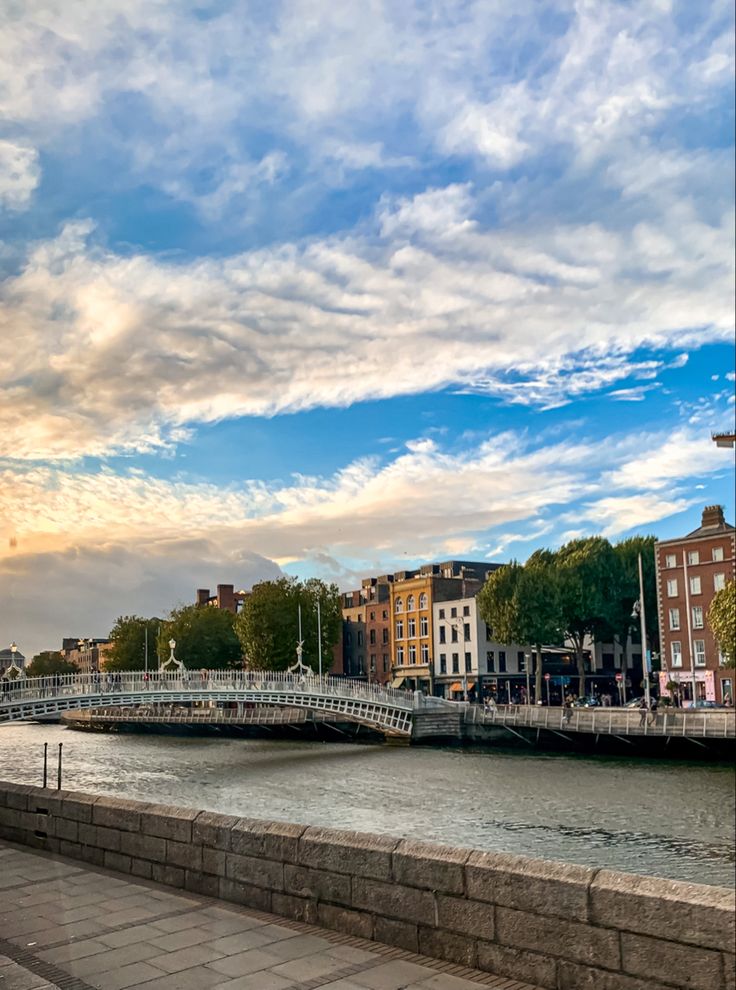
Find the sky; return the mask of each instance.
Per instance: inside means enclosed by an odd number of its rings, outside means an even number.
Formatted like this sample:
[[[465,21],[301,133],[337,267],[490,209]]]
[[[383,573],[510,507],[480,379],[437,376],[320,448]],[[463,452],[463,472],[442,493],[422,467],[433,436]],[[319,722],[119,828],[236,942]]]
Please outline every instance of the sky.
[[[400,0],[197,0],[9,0],[0,16],[0,640],[15,640],[26,655],[60,646],[62,636],[105,636],[119,614],[161,615],[219,582],[244,587],[282,573],[325,578],[348,590],[367,575],[452,557],[504,562],[582,535],[672,537],[697,527],[704,504],[720,503],[734,522],[734,452],[714,447],[710,433],[734,428],[734,27],[732,2],[681,0]]]

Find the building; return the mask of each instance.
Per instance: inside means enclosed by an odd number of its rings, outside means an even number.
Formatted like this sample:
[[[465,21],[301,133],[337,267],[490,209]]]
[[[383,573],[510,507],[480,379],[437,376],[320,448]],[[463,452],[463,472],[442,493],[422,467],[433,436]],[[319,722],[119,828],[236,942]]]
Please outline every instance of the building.
[[[734,671],[724,668],[721,653],[707,622],[708,609],[716,593],[735,577],[736,529],[725,521],[722,506],[708,506],[703,511],[701,525],[687,536],[655,543],[655,554],[661,653],[660,693],[664,695],[676,694],[685,705],[692,704],[693,698],[721,702],[728,696],[733,699]]]
[[[363,677],[369,682],[386,683],[391,679],[391,626],[390,591],[393,575],[383,575],[364,579],[360,589],[342,594],[343,625],[342,629],[343,657],[342,669],[346,676]]]
[[[66,661],[75,665],[81,673],[93,673],[100,672],[106,669],[109,656],[114,645],[112,641],[105,639],[81,639],[66,637],[62,642],[61,655]]]
[[[366,648],[365,644],[366,622],[366,603],[360,590],[347,592],[342,595],[343,649],[343,673],[349,677],[366,677]]]
[[[392,686],[434,693],[435,662],[434,657],[434,603],[473,597],[484,584],[487,574],[502,565],[485,562],[461,561],[447,561],[439,564],[426,564],[415,570],[394,573],[391,586],[390,607],[393,623],[391,635],[392,657]]]
[[[217,584],[217,594],[211,597],[209,588],[197,589],[195,604],[199,607],[209,606],[229,611],[236,615],[248,595],[247,591],[241,590],[236,592],[233,585]]]

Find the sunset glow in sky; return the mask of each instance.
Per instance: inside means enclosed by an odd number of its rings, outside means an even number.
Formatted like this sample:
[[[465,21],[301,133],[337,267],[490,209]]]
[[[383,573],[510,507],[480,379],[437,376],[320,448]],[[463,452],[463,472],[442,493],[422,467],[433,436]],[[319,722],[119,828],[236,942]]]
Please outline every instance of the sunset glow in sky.
[[[703,504],[721,502],[734,522],[733,452],[714,447],[710,431],[734,429],[733,4],[722,0],[419,1],[229,0],[24,0],[0,12],[0,376],[0,594],[0,643],[15,639],[25,654],[59,646],[62,636],[105,636],[120,613],[162,614],[219,581],[242,587],[279,573],[315,574],[350,588],[362,575],[452,556],[504,561],[582,534],[675,536],[697,526]]]

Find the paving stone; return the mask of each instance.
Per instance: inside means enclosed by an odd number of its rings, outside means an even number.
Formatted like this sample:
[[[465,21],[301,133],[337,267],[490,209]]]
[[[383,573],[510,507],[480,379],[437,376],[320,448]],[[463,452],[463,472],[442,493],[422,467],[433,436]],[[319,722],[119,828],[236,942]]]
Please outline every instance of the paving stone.
[[[35,953],[43,961],[49,962],[64,968],[64,964],[70,961],[87,957],[100,952],[105,952],[109,950],[109,946],[96,939],[92,939],[66,944]]]
[[[201,966],[223,957],[223,953],[219,952],[210,945],[195,945],[181,950],[158,955],[148,959],[151,964],[158,967],[166,972],[173,973]]]
[[[112,948],[122,947],[139,942],[147,941],[151,944],[156,944],[154,941],[162,936],[161,930],[153,926],[153,924],[143,924],[103,934],[98,937],[99,942],[103,942],[107,947]]]
[[[51,986],[44,978],[40,977],[23,967],[15,963],[11,960],[0,969],[0,987],[4,990],[48,990]]]
[[[219,938],[207,943],[224,955],[228,955],[273,944],[276,940],[270,934],[261,934],[264,926],[259,928]]]
[[[393,960],[382,964],[372,969],[349,977],[362,988],[371,988],[371,990],[404,990],[407,986],[433,974],[425,967],[402,960]]]
[[[88,978],[87,982],[101,990],[118,990],[146,983],[151,980],[166,975],[163,971],[156,968],[147,962],[137,962],[119,968],[112,972],[106,972],[96,976]]]
[[[200,966],[188,970],[177,972],[135,985],[144,990],[181,990],[209,990],[222,981],[222,975],[204,966]],[[258,986],[254,990],[267,990],[267,988]]]
[[[278,965],[284,961],[265,950],[257,949],[251,949],[220,959],[208,964],[210,968],[228,977],[233,978],[271,968]]]
[[[345,969],[345,963],[324,953],[319,953],[294,959],[272,968],[275,974],[300,982],[326,976]]]
[[[293,986],[295,981],[265,971],[248,975],[216,985],[215,990],[284,990]]]

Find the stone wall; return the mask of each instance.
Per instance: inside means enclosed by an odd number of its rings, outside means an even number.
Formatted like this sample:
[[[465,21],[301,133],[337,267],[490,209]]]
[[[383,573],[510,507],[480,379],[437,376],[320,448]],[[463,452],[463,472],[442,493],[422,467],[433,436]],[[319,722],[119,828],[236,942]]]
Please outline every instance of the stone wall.
[[[0,836],[128,874],[496,973],[554,990],[659,990],[667,988],[734,990],[734,894],[729,890],[408,840],[278,822],[267,822],[100,796],[0,783]]]

